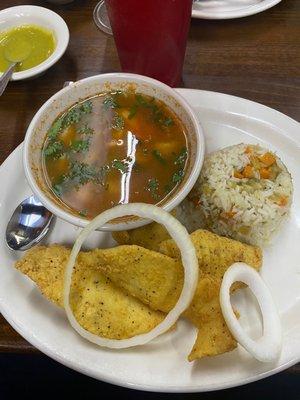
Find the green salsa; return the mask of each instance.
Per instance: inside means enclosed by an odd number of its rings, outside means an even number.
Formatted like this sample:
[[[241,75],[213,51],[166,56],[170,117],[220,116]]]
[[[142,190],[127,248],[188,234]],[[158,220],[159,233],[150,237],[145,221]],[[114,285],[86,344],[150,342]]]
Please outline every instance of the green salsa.
[[[16,27],[0,32],[0,72],[4,72],[12,62],[17,62],[16,71],[23,71],[32,68],[45,61],[54,51],[56,44],[55,38],[52,31],[36,25],[23,25]]]

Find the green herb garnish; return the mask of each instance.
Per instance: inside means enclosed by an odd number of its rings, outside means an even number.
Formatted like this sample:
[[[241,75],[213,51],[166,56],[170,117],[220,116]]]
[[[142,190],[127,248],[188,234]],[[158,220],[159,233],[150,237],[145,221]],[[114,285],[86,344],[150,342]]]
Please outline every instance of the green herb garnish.
[[[184,176],[184,169],[183,171],[182,169],[178,171],[173,174],[172,178],[172,182],[176,184],[182,181],[182,180]]]
[[[92,111],[92,106],[93,108],[92,101],[90,100],[88,100],[84,102],[80,105],[80,109],[82,113],[87,114],[91,113]]]
[[[128,119],[131,119],[136,115],[138,107],[135,103],[133,106],[132,105],[129,111]]]
[[[150,191],[151,196],[156,200],[159,198],[158,190],[159,186],[159,183],[157,179],[155,178],[150,178],[148,182],[147,190]]]
[[[84,217],[86,217],[88,213],[87,209],[83,209],[85,210],[81,210],[77,213],[81,216]]]
[[[55,140],[57,137],[63,126],[63,117],[61,117],[55,121],[49,129],[47,134],[50,139]]]
[[[62,193],[62,185],[60,184],[54,184],[52,187],[53,192],[59,197],[61,197]]]
[[[175,164],[180,166],[184,166],[185,162],[186,162],[187,156],[188,154],[186,146],[185,148],[184,146],[175,160],[174,163]]]
[[[81,104],[76,105],[67,112],[63,117],[63,128],[65,128],[75,123],[78,123],[81,119],[83,115],[88,114],[92,112],[92,104],[91,100],[87,100]]]
[[[165,165],[166,163],[165,157],[164,159],[163,157],[160,151],[159,151],[155,149],[155,150],[152,151],[153,156],[162,164]]]
[[[53,123],[51,127],[48,131],[48,137],[53,140],[57,137],[60,132],[65,129],[69,126],[80,121],[83,115],[91,113],[92,109],[92,103],[89,99],[81,104],[76,105],[72,107],[69,111],[59,118]]]
[[[86,123],[85,125],[78,129],[78,133],[81,134],[88,135],[92,135],[94,134],[94,130],[92,128],[88,127],[88,126]]]
[[[50,157],[55,159],[60,157],[63,153],[64,149],[63,143],[59,141],[53,141],[49,142],[44,150],[44,154],[46,157]]]
[[[77,161],[73,161],[75,162],[72,162],[68,176],[69,179],[76,181],[81,185],[85,184],[90,181],[94,181],[97,180],[98,174],[97,175],[97,170],[92,166],[88,164],[79,162]]]
[[[140,94],[136,94],[135,99],[136,97],[136,104],[135,104],[131,107],[129,115],[129,119],[133,117],[136,114],[138,107],[148,108],[151,112],[153,121],[158,124],[163,128],[171,126],[174,122],[172,118],[168,117],[166,117],[161,108],[156,103],[155,98],[151,98],[151,100],[147,100],[145,97]]]
[[[90,144],[89,138],[85,140],[76,140],[72,142],[70,146],[71,150],[77,153],[82,152],[87,152],[89,148]]]
[[[103,105],[106,110],[112,109],[119,108],[119,106],[118,104],[112,95],[108,95],[104,98],[103,103]]]
[[[170,118],[166,118],[163,122],[163,125],[167,127],[172,126],[174,123],[173,119],[169,117]]]
[[[114,160],[112,163],[112,167],[115,169],[119,170],[120,172],[125,173],[128,171],[128,167],[127,164],[120,160]]]
[[[112,128],[116,130],[123,130],[125,125],[125,122],[123,117],[119,115],[115,115],[113,118],[112,123]]]

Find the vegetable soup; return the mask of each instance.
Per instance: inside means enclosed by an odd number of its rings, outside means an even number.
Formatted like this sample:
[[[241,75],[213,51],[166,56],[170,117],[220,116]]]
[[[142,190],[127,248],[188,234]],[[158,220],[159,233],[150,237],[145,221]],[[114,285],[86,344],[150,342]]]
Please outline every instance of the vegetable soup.
[[[129,90],[103,93],[87,99],[73,106],[53,122],[47,134],[43,149],[44,171],[48,185],[56,197],[69,211],[89,219],[116,205],[131,202],[142,202],[156,204],[165,201],[184,179],[189,156],[185,128],[181,121],[165,103],[152,97]]]

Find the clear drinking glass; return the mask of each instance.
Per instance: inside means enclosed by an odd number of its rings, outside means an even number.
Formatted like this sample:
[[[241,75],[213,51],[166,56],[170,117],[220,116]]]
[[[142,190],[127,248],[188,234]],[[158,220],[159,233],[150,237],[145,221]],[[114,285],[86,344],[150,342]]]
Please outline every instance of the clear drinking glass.
[[[171,86],[177,86],[181,83],[182,70],[184,59],[188,32],[191,18],[192,0],[108,0],[98,3],[97,17],[101,24],[97,25],[103,30],[105,24],[108,33],[109,24],[100,17],[105,14],[105,5],[108,14],[121,65],[123,71],[141,74],[155,78]]]

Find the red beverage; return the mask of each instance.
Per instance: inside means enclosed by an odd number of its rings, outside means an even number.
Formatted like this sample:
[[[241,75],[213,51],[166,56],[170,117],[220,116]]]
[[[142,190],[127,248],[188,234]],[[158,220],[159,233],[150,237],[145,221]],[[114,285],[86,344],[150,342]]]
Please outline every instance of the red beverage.
[[[171,86],[176,86],[180,83],[188,33],[191,18],[192,0],[106,0],[106,5],[121,65],[123,71],[128,72],[136,73],[149,76],[159,80]]]

